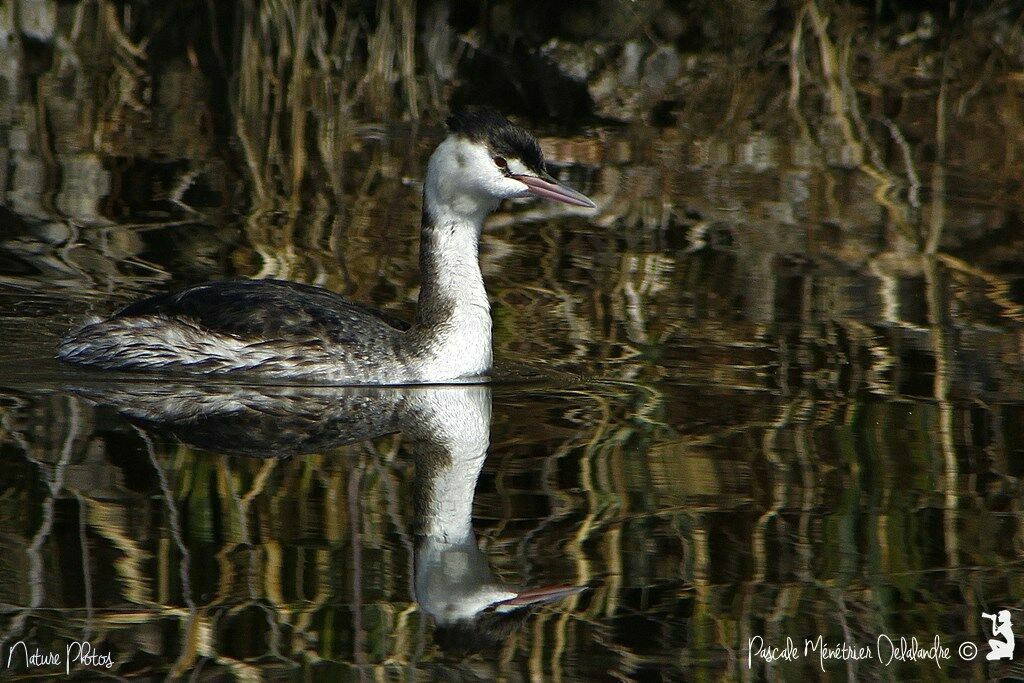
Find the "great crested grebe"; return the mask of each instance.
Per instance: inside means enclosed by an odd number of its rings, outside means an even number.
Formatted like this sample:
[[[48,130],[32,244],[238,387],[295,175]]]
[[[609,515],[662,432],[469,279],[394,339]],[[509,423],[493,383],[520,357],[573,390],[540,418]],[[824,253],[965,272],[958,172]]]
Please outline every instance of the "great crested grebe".
[[[87,323],[61,340],[57,356],[66,362],[111,370],[184,372],[208,375],[251,373],[274,380],[291,378],[350,384],[438,383],[485,380],[492,366],[490,307],[479,266],[479,240],[484,220],[503,199],[532,195],[581,207],[596,208],[590,199],[558,182],[548,174],[536,139],[492,109],[473,109],[454,114],[447,121],[450,134],[436,149],[429,160],[424,187],[420,250],[421,285],[416,320],[411,326],[377,311],[350,302],[323,288],[271,279],[204,283],[177,293],[159,295],[131,304],[107,319]]]

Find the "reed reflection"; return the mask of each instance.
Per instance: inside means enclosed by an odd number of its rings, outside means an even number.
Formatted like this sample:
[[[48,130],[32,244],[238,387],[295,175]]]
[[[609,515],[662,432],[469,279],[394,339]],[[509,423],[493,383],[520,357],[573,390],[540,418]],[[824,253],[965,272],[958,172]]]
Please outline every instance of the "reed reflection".
[[[408,439],[414,459],[415,475],[412,497],[415,511],[414,599],[436,625],[434,635],[440,648],[456,654],[467,654],[495,646],[524,623],[534,607],[579,594],[584,587],[554,585],[522,589],[505,584],[496,577],[484,552],[480,549],[472,523],[474,491],[490,446],[491,389],[485,385],[387,388],[379,387],[288,387],[206,386],[137,383],[121,385],[72,388],[73,393],[117,409],[126,419],[149,433],[219,453],[262,458],[287,458],[322,451],[399,432]]]

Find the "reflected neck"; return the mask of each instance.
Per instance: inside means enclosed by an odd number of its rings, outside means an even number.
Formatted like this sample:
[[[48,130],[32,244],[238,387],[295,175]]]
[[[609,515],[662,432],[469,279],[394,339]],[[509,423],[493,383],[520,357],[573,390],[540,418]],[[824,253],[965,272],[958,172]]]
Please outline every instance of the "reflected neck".
[[[474,491],[488,452],[491,414],[491,393],[488,387],[480,385],[469,387],[452,387],[431,391],[417,399],[406,432],[412,442],[415,461],[414,502],[416,506],[415,597],[425,612],[432,615],[440,624],[472,617],[497,599],[506,599],[515,595],[496,581],[485,555],[478,545],[472,526]]]
[[[432,544],[475,546],[471,523],[475,489],[489,446],[491,407],[491,390],[484,385],[449,387],[418,396],[414,404],[415,412],[405,430],[413,443],[416,460],[416,477],[418,533]]]

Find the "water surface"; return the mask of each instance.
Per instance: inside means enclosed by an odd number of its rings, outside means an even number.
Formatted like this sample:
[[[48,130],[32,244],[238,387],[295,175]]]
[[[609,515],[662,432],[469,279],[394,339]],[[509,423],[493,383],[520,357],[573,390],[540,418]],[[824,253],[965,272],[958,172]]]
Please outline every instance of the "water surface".
[[[314,283],[409,319],[415,310],[421,169],[441,133],[437,126],[348,122],[334,140],[329,174],[274,149],[292,164],[253,168],[239,137],[189,137],[194,118],[185,102],[165,124],[169,139],[150,132],[97,149],[58,126],[51,149],[17,142],[41,135],[29,118],[11,127],[6,158],[13,169],[0,234],[0,642],[63,652],[68,641],[86,641],[112,656],[115,675],[325,679],[448,678],[519,680],[995,677],[1022,673],[1019,664],[985,661],[988,613],[1008,608],[1023,625],[1024,285],[1021,198],[1011,167],[984,163],[988,141],[950,134],[941,165],[924,133],[871,152],[826,126],[812,137],[759,132],[706,135],[671,127],[591,125],[538,129],[553,172],[597,201],[598,212],[513,201],[492,218],[482,240],[482,266],[492,303],[498,380],[480,401],[486,458],[469,476],[471,527],[488,570],[507,586],[580,585],[588,590],[539,607],[490,642],[447,638],[416,598],[417,550],[439,461],[422,454],[424,427],[412,417],[360,432],[406,394],[382,389],[348,412],[348,390],[162,381],[65,368],[52,359],[59,335],[88,316],[106,314],[139,297],[221,277],[274,277]],[[880,635],[943,641],[951,657],[940,662],[819,661],[815,655],[747,667],[752,638],[780,647],[820,636],[828,643],[876,646]],[[909,94],[891,121],[906,127],[917,100]],[[966,661],[956,650],[965,640],[981,645],[982,656]],[[15,675],[46,676],[57,669],[20,667]],[[299,168],[297,189],[277,184]],[[226,428],[209,414],[242,416]],[[122,111],[102,120],[126,127]],[[196,77],[179,63],[175,79]]]

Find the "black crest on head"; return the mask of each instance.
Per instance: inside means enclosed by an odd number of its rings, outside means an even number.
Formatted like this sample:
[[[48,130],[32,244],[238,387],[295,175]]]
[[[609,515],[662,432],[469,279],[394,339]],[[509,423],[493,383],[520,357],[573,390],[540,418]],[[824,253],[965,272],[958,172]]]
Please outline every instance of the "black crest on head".
[[[531,170],[539,174],[546,172],[543,158],[540,147],[535,138],[527,131],[513,124],[497,111],[491,108],[480,107],[455,112],[446,120],[450,132],[487,145],[494,154],[505,157],[519,159]]]

